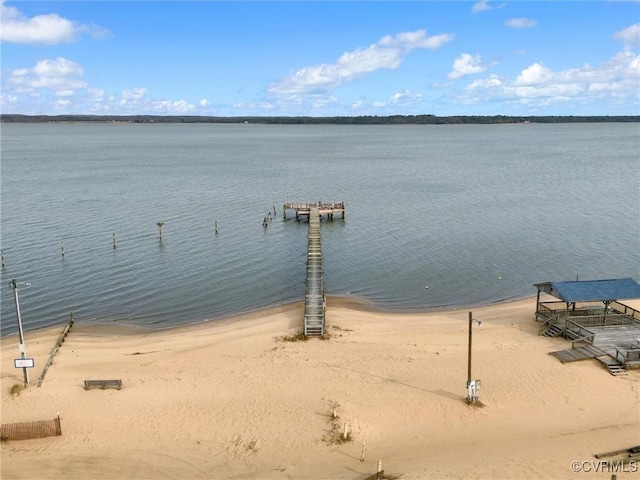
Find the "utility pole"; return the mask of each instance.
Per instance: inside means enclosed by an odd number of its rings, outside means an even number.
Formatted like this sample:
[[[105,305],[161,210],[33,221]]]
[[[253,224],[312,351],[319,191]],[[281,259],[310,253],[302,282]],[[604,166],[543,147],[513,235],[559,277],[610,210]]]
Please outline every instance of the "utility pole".
[[[473,315],[471,311],[469,311],[469,320],[468,343],[468,372],[467,389],[468,393],[467,398],[468,401],[473,402],[477,401],[477,396],[476,387],[479,386],[479,381],[472,381],[472,329],[474,320],[480,327],[482,324],[482,322],[473,318]]]
[[[21,359],[26,359],[26,347],[24,342],[24,338],[19,304],[18,292],[17,283],[15,279],[9,284],[13,290],[15,303],[16,307],[17,318],[19,330],[19,337],[20,345]],[[26,367],[23,367],[24,381],[26,387],[29,383],[28,371]]]

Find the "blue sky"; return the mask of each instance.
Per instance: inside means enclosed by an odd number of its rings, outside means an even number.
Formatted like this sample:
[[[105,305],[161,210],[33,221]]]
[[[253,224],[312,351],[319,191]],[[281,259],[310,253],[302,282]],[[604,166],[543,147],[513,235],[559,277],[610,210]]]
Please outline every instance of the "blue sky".
[[[56,114],[267,116],[458,115],[640,115],[640,0],[576,1],[337,1],[229,2],[205,1],[2,1],[1,30],[1,107],[3,113]]]

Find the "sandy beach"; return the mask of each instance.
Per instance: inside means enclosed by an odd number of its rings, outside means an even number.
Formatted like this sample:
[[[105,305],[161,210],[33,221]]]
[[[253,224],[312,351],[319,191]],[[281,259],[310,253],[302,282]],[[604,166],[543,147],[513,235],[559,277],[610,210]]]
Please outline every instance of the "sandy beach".
[[[19,357],[17,336],[2,338],[2,424],[61,418],[62,436],[1,443],[1,479],[364,479],[376,471],[379,459],[390,478],[415,479],[610,479],[611,472],[593,470],[594,454],[640,445],[640,371],[629,371],[627,376],[613,377],[593,359],[563,365],[548,353],[572,346],[566,339],[540,337],[534,317],[535,298],[473,308],[474,317],[483,321],[473,334],[473,377],[482,380],[481,398],[484,408],[473,408],[464,403],[467,371],[468,309],[418,313],[383,313],[340,299],[328,299],[326,340],[286,341],[302,327],[302,307],[299,303],[187,327],[157,331],[76,323],[60,349],[40,388],[35,385],[63,326],[25,334],[28,356],[35,359],[30,386],[18,394],[10,394],[11,387],[22,382],[22,371],[13,367],[13,359]],[[123,389],[83,389],[84,379],[122,379]],[[591,471],[572,472],[573,461],[592,466]],[[638,472],[617,472],[618,478],[637,478]],[[346,422],[350,441],[340,440]],[[360,461],[364,441],[366,445],[364,461]]]

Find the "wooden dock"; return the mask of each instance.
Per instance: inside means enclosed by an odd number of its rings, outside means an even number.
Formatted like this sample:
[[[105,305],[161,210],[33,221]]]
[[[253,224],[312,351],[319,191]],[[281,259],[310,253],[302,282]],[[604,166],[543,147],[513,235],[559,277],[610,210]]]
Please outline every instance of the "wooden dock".
[[[345,216],[345,207],[344,202],[326,202],[320,201],[316,203],[307,203],[303,202],[293,203],[285,203],[283,206],[283,214],[285,221],[287,218],[287,211],[295,211],[295,220],[309,219],[313,208],[317,209],[320,218],[333,219],[336,214],[340,215],[344,220]]]
[[[324,291],[323,262],[320,228],[321,219],[333,220],[335,214],[340,215],[344,220],[345,216],[345,209],[344,202],[320,202],[314,203],[284,203],[283,208],[283,216],[285,220],[293,217],[287,217],[287,212],[293,210],[297,221],[305,219],[309,222],[308,235],[307,270],[306,281],[304,323],[304,336],[323,336],[325,331],[325,320],[326,300]]]
[[[323,336],[325,327],[325,301],[323,275],[323,266],[320,230],[320,215],[317,207],[311,207],[309,213],[308,245],[307,260],[307,267],[304,322],[304,336]]]

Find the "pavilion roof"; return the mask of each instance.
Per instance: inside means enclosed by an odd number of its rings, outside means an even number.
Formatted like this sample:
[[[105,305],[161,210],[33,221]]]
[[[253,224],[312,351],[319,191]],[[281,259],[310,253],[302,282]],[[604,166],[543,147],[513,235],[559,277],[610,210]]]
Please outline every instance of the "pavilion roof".
[[[606,302],[624,299],[635,299],[640,298],[640,284],[631,278],[625,278],[623,279],[612,279],[600,280],[548,282],[540,283],[535,285],[539,291],[546,293],[566,302],[593,301],[601,301]]]

